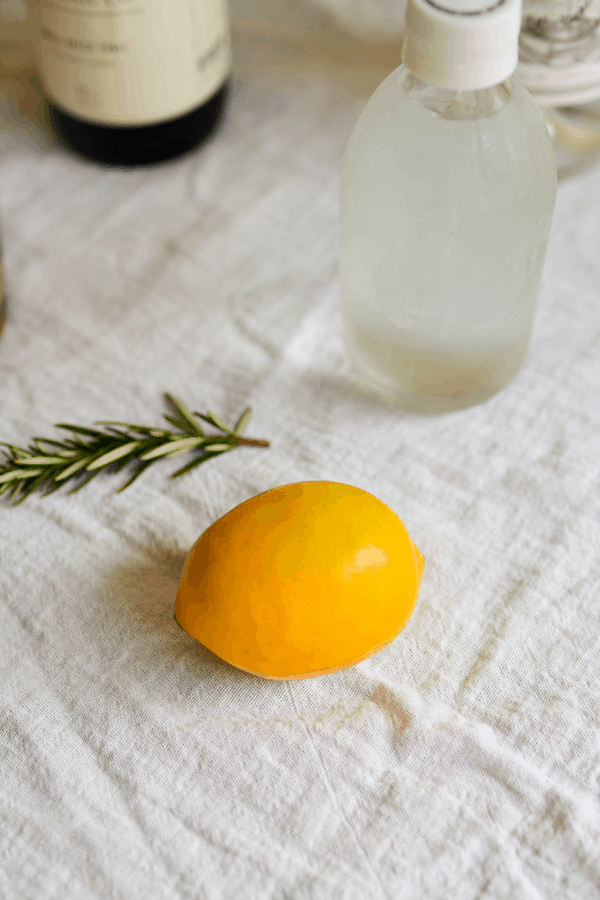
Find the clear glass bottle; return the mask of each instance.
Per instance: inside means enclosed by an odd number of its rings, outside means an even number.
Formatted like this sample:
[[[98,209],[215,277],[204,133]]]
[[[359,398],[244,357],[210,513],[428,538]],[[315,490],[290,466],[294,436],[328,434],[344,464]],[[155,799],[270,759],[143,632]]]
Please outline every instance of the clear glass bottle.
[[[463,408],[486,400],[513,378],[527,352],[556,194],[556,170],[551,141],[540,113],[526,90],[507,76],[516,66],[520,4],[507,0],[496,8],[511,6],[510,55],[496,21],[475,23],[474,40],[460,43],[444,35],[444,21],[436,34],[421,27],[421,10],[417,8],[411,48],[411,8],[432,6],[425,0],[409,0],[405,63],[387,78],[369,101],[349,141],[342,167],[340,206],[340,280],[347,349],[362,383],[406,409],[435,413]],[[467,38],[477,12],[446,12],[434,7],[433,17],[448,16],[456,32],[456,20],[467,19]],[[449,3],[469,6],[469,0],[444,0]],[[481,21],[492,15],[483,11]]]

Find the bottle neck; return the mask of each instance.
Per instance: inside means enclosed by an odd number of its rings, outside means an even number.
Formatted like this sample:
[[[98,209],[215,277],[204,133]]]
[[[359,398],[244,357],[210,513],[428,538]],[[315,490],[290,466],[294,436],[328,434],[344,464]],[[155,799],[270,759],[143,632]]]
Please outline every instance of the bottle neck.
[[[510,101],[513,94],[512,83],[510,78],[494,86],[477,90],[456,90],[444,88],[426,81],[416,75],[403,65],[400,72],[401,85],[408,98],[414,103],[445,119],[458,120],[473,120],[490,117],[501,111]]]

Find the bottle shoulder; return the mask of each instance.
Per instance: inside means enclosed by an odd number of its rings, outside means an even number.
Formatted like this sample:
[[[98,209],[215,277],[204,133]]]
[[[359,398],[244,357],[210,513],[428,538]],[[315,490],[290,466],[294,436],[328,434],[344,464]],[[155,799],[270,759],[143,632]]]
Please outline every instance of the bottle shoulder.
[[[528,91],[514,78],[509,78],[499,84],[485,89],[473,91],[458,91],[445,89],[428,83],[414,75],[403,64],[387,76],[368,101],[359,120],[372,119],[379,116],[392,115],[404,120],[427,122],[433,120],[441,123],[445,120],[450,121],[475,122],[498,119],[505,110],[524,118],[540,118],[539,110]]]
[[[468,92],[446,91],[424,83],[415,84],[405,66],[400,66],[385,79],[367,103],[350,138],[344,159],[344,169],[350,159],[360,157],[364,165],[377,167],[385,157],[395,156],[398,164],[422,172],[432,165],[453,170],[458,158],[462,167],[471,159],[475,170],[480,170],[483,156],[496,168],[515,175],[517,179],[525,177],[525,172],[534,171],[533,179],[556,180],[556,168],[551,140],[540,112],[527,90],[517,81],[511,78],[491,90]]]

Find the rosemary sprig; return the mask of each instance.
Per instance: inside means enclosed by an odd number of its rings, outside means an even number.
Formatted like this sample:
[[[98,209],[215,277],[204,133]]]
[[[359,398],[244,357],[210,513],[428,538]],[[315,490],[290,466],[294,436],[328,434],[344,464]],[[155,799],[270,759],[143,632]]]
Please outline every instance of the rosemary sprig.
[[[193,413],[182,403],[169,394],[165,395],[176,415],[163,417],[178,431],[171,431],[120,422],[107,421],[97,422],[104,430],[93,429],[59,423],[56,427],[67,430],[74,436],[61,441],[35,437],[27,449],[0,442],[0,446],[8,448],[0,462],[0,496],[7,496],[16,506],[37,489],[49,494],[68,481],[75,480],[79,482],[69,493],[77,491],[102,470],[108,468],[116,473],[129,464],[136,465],[132,476],[120,490],[124,490],[147,468],[159,459],[171,458],[190,451],[196,451],[196,457],[174,473],[171,477],[178,477],[210,459],[241,445],[263,447],[269,447],[268,441],[243,438],[242,434],[250,417],[250,407],[245,410],[232,429],[211,413]],[[206,434],[199,419],[217,429],[220,434]]]

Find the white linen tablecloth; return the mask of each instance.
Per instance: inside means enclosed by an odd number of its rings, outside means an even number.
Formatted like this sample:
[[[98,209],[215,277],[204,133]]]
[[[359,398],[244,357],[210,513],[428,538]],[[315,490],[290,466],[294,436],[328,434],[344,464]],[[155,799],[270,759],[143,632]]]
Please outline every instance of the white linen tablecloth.
[[[99,476],[78,494],[33,495],[17,508],[0,502],[0,896],[5,900],[239,900],[587,900],[600,897],[600,167],[561,184],[531,351],[518,377],[483,406],[441,417],[411,416],[359,392],[342,345],[337,279],[338,172],[345,143],[368,96],[398,61],[398,47],[364,45],[344,34],[317,8],[282,0],[256,5],[239,0],[234,5],[235,87],[224,127],[211,143],[186,158],[154,169],[116,170],[77,160],[52,144],[35,120],[40,108],[34,73],[17,46],[5,45],[0,162],[0,207],[11,316],[0,344],[1,440],[24,446],[33,435],[55,436],[54,423],[115,419],[161,425],[164,390],[233,421],[248,402],[255,410],[248,434],[272,440],[270,450],[240,448],[174,481],[168,477],[181,460],[158,463],[121,495],[122,476]],[[177,627],[172,611],[181,565],[193,541],[211,522],[248,497],[273,486],[306,479],[341,480],[375,493],[399,514],[427,561],[419,602],[406,631],[376,656],[342,673],[291,683],[261,680],[224,664]]]

